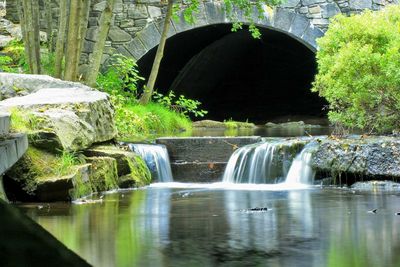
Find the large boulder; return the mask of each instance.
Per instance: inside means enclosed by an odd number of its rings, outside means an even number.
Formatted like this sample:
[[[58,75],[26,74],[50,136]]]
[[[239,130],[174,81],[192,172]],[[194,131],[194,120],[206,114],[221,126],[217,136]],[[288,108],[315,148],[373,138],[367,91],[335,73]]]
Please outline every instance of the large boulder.
[[[93,90],[87,87],[74,87],[70,88],[52,88],[40,89],[34,93],[25,96],[6,99],[0,102],[0,109],[11,111],[19,110],[18,114],[23,114],[34,125],[30,125],[32,131],[50,133],[54,134],[59,142],[62,149],[70,151],[84,150],[89,147],[94,143],[107,141],[112,139],[116,136],[117,132],[114,121],[114,111],[107,94]]]
[[[11,73],[0,73],[0,100],[2,100],[13,97],[18,96],[24,96],[38,91],[45,88],[82,88],[90,90],[90,88],[80,83],[76,82],[65,81],[58,79],[45,75],[31,75]]]
[[[316,170],[334,173],[347,173],[362,176],[366,178],[373,177],[400,178],[400,139],[392,137],[369,137],[355,136],[351,138],[335,139],[326,139],[322,140],[320,145],[313,155],[312,160],[312,165]]]

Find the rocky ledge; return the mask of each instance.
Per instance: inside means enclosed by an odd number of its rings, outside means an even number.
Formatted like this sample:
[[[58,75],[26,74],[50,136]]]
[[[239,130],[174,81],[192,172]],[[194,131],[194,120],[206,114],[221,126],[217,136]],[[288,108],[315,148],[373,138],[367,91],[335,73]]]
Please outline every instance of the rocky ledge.
[[[0,80],[3,85],[3,89],[6,87],[26,85],[22,88],[32,93],[27,95],[9,98],[0,102],[0,110],[11,112],[14,118],[23,123],[30,133],[40,138],[36,138],[38,145],[42,148],[47,148],[74,151],[86,149],[95,143],[107,141],[112,139],[116,136],[117,132],[114,121],[114,111],[110,102],[107,94],[97,91],[85,86],[74,83],[66,82],[46,76],[30,75],[0,74]],[[48,146],[48,142],[43,143],[43,140],[51,140],[51,146]]]
[[[400,139],[395,137],[379,136],[368,137],[359,135],[342,138],[328,138],[321,140],[318,149],[313,153],[312,160],[312,165],[318,172],[327,173],[334,177],[341,176],[343,180],[346,176],[354,182],[364,179],[400,180]]]
[[[10,200],[21,201],[67,201],[76,199],[93,193],[122,188],[142,186],[151,182],[151,175],[144,161],[135,153],[129,152],[112,145],[112,140],[116,137],[117,132],[114,120],[114,110],[107,94],[93,89],[79,83],[67,82],[47,76],[0,73],[0,97],[5,100],[0,101],[0,111],[11,113],[11,130],[27,133],[30,147],[23,157],[9,170],[5,174],[3,179],[5,192]],[[103,142],[108,142],[107,147]]]

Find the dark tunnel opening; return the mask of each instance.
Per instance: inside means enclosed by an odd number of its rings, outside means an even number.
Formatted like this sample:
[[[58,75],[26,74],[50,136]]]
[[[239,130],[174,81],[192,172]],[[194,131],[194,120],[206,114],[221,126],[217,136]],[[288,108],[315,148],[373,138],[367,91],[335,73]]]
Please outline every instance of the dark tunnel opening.
[[[316,72],[315,54],[299,41],[283,33],[261,27],[262,36],[259,40],[252,38],[247,29],[232,33],[230,24],[219,24],[200,28],[178,34],[168,39],[163,59],[156,84],[158,91],[164,94],[173,89],[177,95],[182,94],[189,98],[197,99],[203,103],[202,108],[208,110],[207,118],[217,120],[231,119],[259,123],[270,121],[304,120],[325,117],[324,107],[327,103],[316,94],[309,91]],[[138,61],[139,69],[142,75],[148,78],[157,47],[155,47]]]

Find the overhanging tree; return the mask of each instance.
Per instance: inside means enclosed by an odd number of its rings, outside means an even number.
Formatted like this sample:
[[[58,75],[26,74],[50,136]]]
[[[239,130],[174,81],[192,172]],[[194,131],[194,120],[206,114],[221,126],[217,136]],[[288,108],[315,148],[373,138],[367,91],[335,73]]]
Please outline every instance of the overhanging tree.
[[[256,0],[252,1],[246,0],[224,0],[225,8],[228,16],[234,21],[232,29],[234,31],[242,28],[243,22],[238,20],[238,13],[241,13],[246,21],[249,22],[249,30],[254,38],[260,38],[260,33],[255,25],[252,14],[255,10],[258,14],[258,18],[264,18],[265,13],[269,11],[271,6],[275,6],[281,3],[281,0]],[[171,19],[173,15],[175,0],[167,0],[167,11],[165,16],[163,28],[160,40],[152,67],[151,72],[143,93],[139,101],[142,104],[147,104],[150,100],[152,95],[153,95],[155,83],[157,78],[160,66],[163,56]],[[186,22],[191,23],[195,23],[195,18],[194,14],[198,11],[200,2],[199,0],[186,0],[182,6],[184,9],[183,14]],[[175,9],[178,10],[179,6]]]
[[[400,6],[394,5],[377,12],[367,11],[359,15],[348,17],[341,15],[334,17],[326,33],[318,42],[320,49],[317,53],[318,73],[315,78],[312,90],[327,100],[329,104],[329,111],[328,116],[331,122],[337,125],[352,128],[356,127],[370,132],[385,133],[400,129],[400,31]]]

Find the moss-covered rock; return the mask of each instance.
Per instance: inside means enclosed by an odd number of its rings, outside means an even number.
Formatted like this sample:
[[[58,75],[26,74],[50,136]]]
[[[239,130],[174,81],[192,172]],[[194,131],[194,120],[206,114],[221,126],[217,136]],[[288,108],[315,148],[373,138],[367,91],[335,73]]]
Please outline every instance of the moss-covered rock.
[[[231,121],[225,121],[223,122],[211,120],[203,120],[199,121],[193,122],[193,127],[196,128],[206,128],[225,129],[236,129],[255,128],[256,126],[252,123],[245,122]]]
[[[358,175],[365,178],[370,177],[393,178],[400,179],[400,139],[392,137],[382,137],[384,136],[374,137],[354,136],[350,138],[330,138],[322,140],[319,147],[312,156],[312,165],[316,170],[321,171],[329,172],[333,174],[338,174],[342,173]]]
[[[90,178],[93,189],[93,191],[99,192],[111,190],[118,188],[118,182],[117,163],[116,159],[109,157],[90,157],[86,159],[91,165],[91,174]]]
[[[54,134],[64,150],[73,151],[83,150],[89,147],[94,143],[107,141],[113,139],[117,133],[114,121],[114,111],[107,94],[84,87],[74,87],[72,88],[53,88],[41,89],[34,93],[21,97],[10,98],[0,102],[0,109],[13,112],[12,125],[16,131],[42,132]],[[42,143],[47,140],[43,138]]]
[[[128,162],[130,170],[130,174],[128,174],[135,183],[136,186],[144,186],[150,184],[152,179],[151,173],[147,166],[145,162],[139,155],[136,155],[133,157],[128,158]]]
[[[118,182],[117,163],[116,159],[109,157],[92,157],[84,159],[79,155],[65,153],[56,155],[43,150],[31,147],[27,152],[5,175],[6,185],[6,190],[11,200],[26,201],[67,201],[76,199],[93,193],[116,189],[118,188]],[[139,184],[140,180],[134,169],[130,174],[135,184]],[[131,165],[134,166],[134,163],[127,163],[128,167]],[[137,180],[133,179],[134,176]]]
[[[318,128],[322,127],[321,125],[311,124],[307,124],[302,121],[291,121],[293,122],[275,123],[269,122],[264,125],[268,128],[309,128]]]
[[[65,201],[74,200],[91,194],[95,192],[92,188],[94,187],[91,181],[91,164],[82,164],[84,165],[76,166],[71,169],[71,174],[59,177],[53,177],[43,178],[37,181],[36,185],[36,189],[34,193],[37,199],[40,201],[48,202],[53,201]]]
[[[96,146],[89,149],[84,152],[86,156],[93,157],[110,157],[116,160],[117,167],[117,171],[119,178],[119,187],[122,188],[147,185],[151,182],[151,175],[149,170],[143,159],[134,152],[125,150],[116,146],[110,145],[103,145],[99,146]]]

